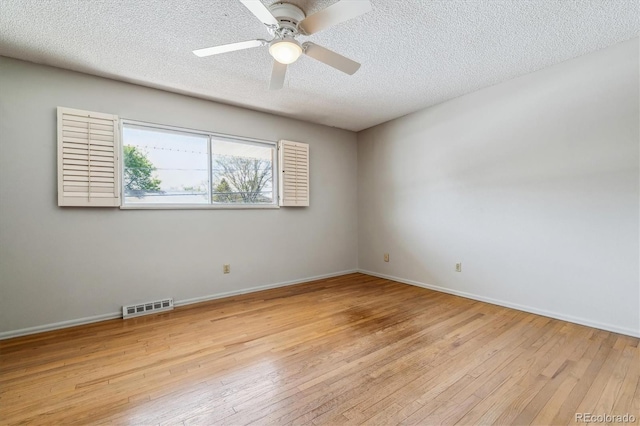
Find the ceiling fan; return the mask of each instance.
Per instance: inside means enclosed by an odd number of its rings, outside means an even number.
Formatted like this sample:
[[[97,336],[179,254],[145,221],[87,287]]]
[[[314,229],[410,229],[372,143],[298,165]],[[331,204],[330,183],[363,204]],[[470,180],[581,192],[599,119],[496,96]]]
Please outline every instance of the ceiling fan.
[[[265,25],[272,36],[271,40],[259,39],[210,47],[192,51],[195,55],[202,57],[239,50],[269,45],[269,52],[274,59],[269,89],[276,90],[282,88],[288,64],[295,62],[302,53],[352,76],[359,69],[360,64],[333,51],[308,41],[301,44],[295,39],[298,35],[308,36],[332,26],[369,12],[372,8],[369,0],[342,0],[322,10],[307,17],[301,8],[291,4],[279,2],[267,7],[259,0],[240,0],[241,3]]]

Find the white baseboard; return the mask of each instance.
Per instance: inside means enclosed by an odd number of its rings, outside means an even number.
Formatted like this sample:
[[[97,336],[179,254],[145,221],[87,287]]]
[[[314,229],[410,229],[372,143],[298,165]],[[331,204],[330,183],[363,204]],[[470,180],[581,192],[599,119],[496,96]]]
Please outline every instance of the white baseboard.
[[[180,306],[213,300],[228,297],[249,293],[270,289],[303,283],[313,281],[335,277],[358,272],[358,270],[354,269],[339,272],[315,276],[294,280],[259,286],[210,295],[200,297],[192,298],[174,302],[174,306]]]
[[[1,340],[28,335],[72,327],[74,326],[88,324],[118,318],[122,318],[122,311],[118,311],[118,312],[103,314],[87,317],[59,322],[26,328],[10,331],[0,332],[0,340]]]
[[[292,285],[354,273],[359,271],[353,269],[327,274],[303,278],[299,279],[276,283],[248,288],[182,300],[173,302],[175,307],[233,296],[243,294]],[[4,332],[0,332],[0,340],[61,329],[103,321],[111,319],[122,318],[122,311],[121,311],[54,323],[37,326]]]
[[[634,337],[640,337],[640,330],[636,330],[605,323],[594,321],[587,319],[545,310],[506,301],[446,288],[388,275],[366,270],[359,269],[357,272],[402,283],[429,289],[462,297],[522,311],[591,327]]]

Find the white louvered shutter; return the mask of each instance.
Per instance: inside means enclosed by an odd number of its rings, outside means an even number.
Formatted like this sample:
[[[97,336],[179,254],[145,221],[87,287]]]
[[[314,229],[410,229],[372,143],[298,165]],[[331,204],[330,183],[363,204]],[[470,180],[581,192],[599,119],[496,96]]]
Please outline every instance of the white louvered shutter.
[[[278,147],[279,151],[279,186],[280,206],[309,206],[309,145],[302,143],[284,140],[281,140]]]
[[[58,107],[58,206],[111,207],[120,207],[120,197],[118,157],[119,149],[118,117],[114,115]]]

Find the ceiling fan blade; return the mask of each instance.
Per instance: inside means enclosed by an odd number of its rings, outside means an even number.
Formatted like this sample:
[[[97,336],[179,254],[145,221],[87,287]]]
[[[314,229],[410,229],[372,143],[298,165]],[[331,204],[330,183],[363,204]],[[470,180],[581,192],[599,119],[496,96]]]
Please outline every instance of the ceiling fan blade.
[[[287,65],[281,63],[275,60],[273,62],[273,66],[271,79],[269,87],[270,90],[278,90],[282,88],[284,84],[284,81],[287,69]]]
[[[240,0],[243,5],[262,22],[266,25],[271,26],[277,26],[278,22],[265,5],[259,0]]]
[[[202,49],[194,50],[193,52],[196,56],[203,57],[209,56],[217,54],[240,50],[256,47],[262,46],[266,44],[266,41],[262,40],[251,40],[247,41],[222,45]]]
[[[354,18],[372,10],[371,4],[369,0],[342,0],[326,8],[303,19],[298,25],[298,29],[306,35],[310,35],[320,31],[326,28]]]
[[[306,42],[302,45],[305,54],[313,58],[347,74],[352,75],[360,68],[360,64],[335,52],[323,47],[310,42]]]

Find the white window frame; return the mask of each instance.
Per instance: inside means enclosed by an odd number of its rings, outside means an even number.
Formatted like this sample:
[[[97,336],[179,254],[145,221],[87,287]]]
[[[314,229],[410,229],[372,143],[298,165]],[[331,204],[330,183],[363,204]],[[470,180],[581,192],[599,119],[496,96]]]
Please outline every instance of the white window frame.
[[[120,166],[120,188],[121,202],[120,209],[127,210],[153,210],[212,209],[220,210],[233,209],[279,209],[278,156],[278,142],[247,137],[243,137],[206,131],[140,121],[120,118],[119,122],[120,144],[119,162]],[[212,163],[211,148],[213,139],[246,144],[253,144],[262,146],[269,145],[272,149],[272,177],[273,199],[272,203],[249,204],[245,203],[211,204],[171,204],[126,204],[125,200],[124,181],[124,129],[126,125],[193,134],[207,137],[209,188],[209,200],[211,200],[211,179]]]

